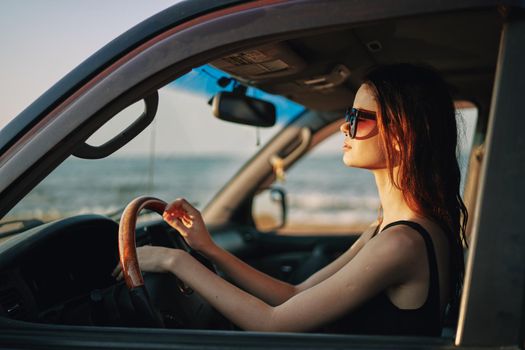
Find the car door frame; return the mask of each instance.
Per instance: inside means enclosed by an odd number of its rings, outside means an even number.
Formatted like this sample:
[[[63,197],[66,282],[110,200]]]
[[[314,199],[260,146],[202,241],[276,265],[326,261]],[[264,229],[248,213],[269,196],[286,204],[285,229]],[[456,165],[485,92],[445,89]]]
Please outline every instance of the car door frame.
[[[486,138],[486,152],[480,176],[479,190],[479,200],[475,210],[471,245],[467,265],[456,344],[464,346],[524,346],[525,316],[525,236],[519,219],[523,206],[521,201],[525,196],[525,146],[521,132],[525,126],[525,116],[523,112],[516,111],[525,90],[525,68],[522,63],[525,59],[525,18],[521,12],[515,16],[508,17],[503,29]]]
[[[476,212],[471,246],[456,345],[460,347],[523,347],[524,277],[523,253],[525,245],[519,220],[521,199],[525,193],[524,168],[517,166],[525,163],[525,152],[519,136],[525,121],[516,111],[525,79],[525,49],[520,45],[524,40],[525,31],[523,18],[508,17],[504,28],[487,135],[487,154],[480,183],[480,200]],[[205,22],[200,22],[201,26],[187,27],[168,37],[156,38],[128,54],[135,57],[115,62],[84,85],[80,92],[63,101],[13,143],[0,155],[2,195],[6,194],[9,203],[2,203],[2,215],[35,184],[74,150],[74,141],[52,134],[55,128],[64,127],[72,132],[88,121],[98,111],[89,106],[96,100],[95,108],[103,108],[126,92],[132,98],[166,82],[157,75],[145,85],[155,71],[171,79],[198,62],[206,62],[213,58],[243,47],[246,43],[231,45],[232,33],[216,42],[215,50],[200,43],[189,44],[179,58],[194,58],[191,64],[173,66],[173,62],[153,63],[152,57],[145,57],[148,49],[166,39],[173,38],[207,26]],[[164,330],[36,325],[1,318],[0,344],[11,347],[32,346],[62,348],[98,347],[123,348],[133,345],[149,348],[198,346],[204,348],[263,348],[274,347],[300,348],[317,346],[328,348],[398,348],[402,346],[426,348],[454,348],[452,342],[447,339],[400,337],[334,336],[310,334],[265,334],[250,332],[237,332]],[[465,9],[474,6],[496,6],[502,3],[494,1],[443,1],[430,4],[417,1],[405,1],[402,6],[385,1],[376,1],[372,6],[366,1],[347,2],[334,0],[332,4],[355,10],[351,17],[339,8],[336,14],[320,1],[312,1],[308,4],[314,17],[327,19],[336,15],[343,24],[447,10]],[[240,5],[245,12],[255,8],[253,23],[242,23],[252,34],[238,37],[241,42],[264,30],[258,26],[269,23],[256,17],[273,18],[271,8],[288,13],[286,26],[274,16],[274,35],[284,28],[291,30],[294,24],[300,29],[322,27],[322,22],[306,23],[306,16],[297,15],[296,23],[289,5],[281,1],[256,1]],[[208,14],[215,24],[237,14],[233,6]],[[93,87],[105,83],[112,91],[105,96]],[[134,81],[144,88],[129,93]],[[140,66],[146,67],[141,74],[130,77]],[[496,322],[501,325],[491,329],[486,322]],[[27,174],[36,170],[39,174],[32,177]],[[73,111],[81,114],[74,117],[70,116]],[[86,136],[77,132],[79,140]],[[21,186],[21,190],[14,190],[15,185]],[[25,153],[27,160],[19,160]],[[523,2],[514,5],[524,7]]]

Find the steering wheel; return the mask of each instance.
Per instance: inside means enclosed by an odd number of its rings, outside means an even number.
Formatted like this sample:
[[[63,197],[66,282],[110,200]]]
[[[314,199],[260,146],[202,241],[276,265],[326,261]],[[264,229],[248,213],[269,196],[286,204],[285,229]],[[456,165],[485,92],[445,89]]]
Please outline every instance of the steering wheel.
[[[159,311],[153,304],[146,288],[137,258],[135,230],[138,213],[143,209],[148,209],[162,215],[166,207],[167,203],[157,198],[142,196],[131,201],[126,207],[122,214],[119,226],[119,255],[124,279],[129,291],[131,301],[137,315],[141,320],[142,326],[157,327],[165,328],[165,323]],[[186,310],[179,310],[187,319],[190,317],[212,317],[211,306],[195,293],[181,281],[177,277],[178,295],[171,295],[170,298],[183,298],[185,299],[178,303],[180,308],[186,308]],[[191,248],[185,243],[184,239],[180,239],[177,248],[192,252]],[[209,269],[212,264],[208,261],[203,262],[201,256],[200,259]],[[197,303],[199,307],[191,309],[191,305]],[[208,311],[203,313],[203,309]]]

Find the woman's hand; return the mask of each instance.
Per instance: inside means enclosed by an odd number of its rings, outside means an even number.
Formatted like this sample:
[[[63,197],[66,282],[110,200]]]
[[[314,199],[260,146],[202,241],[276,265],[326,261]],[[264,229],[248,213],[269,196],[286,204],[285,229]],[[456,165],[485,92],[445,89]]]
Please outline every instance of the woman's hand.
[[[173,264],[177,251],[174,249],[156,246],[143,246],[137,248],[137,256],[140,268],[142,272],[156,272],[160,273],[167,272],[171,272],[170,268]],[[120,262],[112,272],[112,276],[119,280],[123,277],[122,267]]]
[[[215,245],[205,225],[200,212],[184,199],[179,198],[167,206],[163,214],[164,220],[181,234],[190,247],[205,255],[213,249]]]

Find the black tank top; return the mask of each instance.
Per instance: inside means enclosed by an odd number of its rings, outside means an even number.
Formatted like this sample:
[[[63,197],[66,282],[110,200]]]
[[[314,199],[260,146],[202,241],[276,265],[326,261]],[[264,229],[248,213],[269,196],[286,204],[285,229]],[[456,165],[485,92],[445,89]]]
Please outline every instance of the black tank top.
[[[414,229],[423,237],[426,246],[429,268],[429,287],[426,302],[418,309],[400,309],[391,302],[385,290],[334,322],[324,327],[321,331],[329,333],[354,334],[408,335],[427,336],[440,336],[442,327],[442,321],[440,303],[439,280],[435,252],[430,235],[422,226],[417,223],[409,221],[396,221],[385,226],[382,231],[395,225],[405,225]]]

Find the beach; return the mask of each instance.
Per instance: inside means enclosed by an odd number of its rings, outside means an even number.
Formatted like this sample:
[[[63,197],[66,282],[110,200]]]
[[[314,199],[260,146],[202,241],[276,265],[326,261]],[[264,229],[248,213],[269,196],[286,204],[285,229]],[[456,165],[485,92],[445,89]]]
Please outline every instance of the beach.
[[[150,195],[168,201],[182,196],[201,210],[241,167],[247,159],[233,156],[194,156],[180,155],[153,159],[146,156],[126,157],[115,157],[93,161],[70,158],[60,166],[13,209],[2,221],[37,218],[44,221],[48,221],[72,215],[94,213],[105,215],[118,214],[129,201],[141,195]],[[276,185],[286,193],[287,209],[286,226],[278,231],[282,234],[345,234],[362,231],[377,219],[379,206],[377,192],[372,174],[366,170],[349,168],[342,164],[340,155],[329,154],[309,157],[287,170],[285,181]]]

